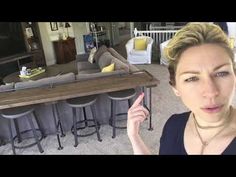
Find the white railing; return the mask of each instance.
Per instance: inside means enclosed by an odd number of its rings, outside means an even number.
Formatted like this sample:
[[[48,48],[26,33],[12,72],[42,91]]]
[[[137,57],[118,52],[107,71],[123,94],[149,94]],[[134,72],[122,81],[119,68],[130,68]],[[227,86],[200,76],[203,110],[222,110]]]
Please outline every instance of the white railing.
[[[172,38],[178,30],[158,30],[142,31],[138,31],[136,27],[134,30],[134,34],[135,38],[137,36],[148,36],[150,37],[155,41],[153,42],[157,44],[155,45],[159,45],[159,44]]]

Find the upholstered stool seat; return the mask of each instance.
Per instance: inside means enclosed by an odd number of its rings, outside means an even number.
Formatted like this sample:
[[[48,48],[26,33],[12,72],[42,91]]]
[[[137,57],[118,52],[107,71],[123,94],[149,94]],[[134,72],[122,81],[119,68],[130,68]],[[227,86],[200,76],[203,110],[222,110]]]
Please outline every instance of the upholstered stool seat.
[[[34,107],[29,106],[25,106],[23,107],[10,108],[8,109],[2,110],[1,115],[3,118],[8,119],[8,124],[10,135],[11,142],[12,146],[13,154],[16,154],[15,148],[21,149],[23,148],[27,148],[33,146],[37,144],[38,148],[41,154],[43,151],[42,147],[40,143],[40,142],[45,136],[44,132],[43,132],[40,124],[38,119],[35,114],[34,109]],[[18,142],[19,144],[22,140],[22,136],[29,132],[33,132],[33,136],[35,140],[36,141],[32,143],[27,145],[17,146],[15,145],[14,141],[16,138],[17,137],[18,138]],[[20,131],[18,123],[18,119],[22,118],[25,116],[26,116],[28,121],[31,128],[31,129]],[[16,133],[17,134],[14,138],[13,136],[12,125],[10,124],[14,124],[15,125]],[[38,127],[38,129],[35,128],[32,118],[34,118]],[[37,132],[39,132],[41,137],[40,138],[38,134],[37,136]]]
[[[73,125],[71,129],[71,131],[74,135],[75,141],[75,148],[78,144],[78,136],[83,137],[93,135],[94,133],[98,133],[97,134],[98,141],[102,141],[100,137],[99,128],[100,128],[98,123],[96,119],[95,109],[94,105],[95,101],[96,103],[97,97],[96,95],[90,95],[92,96],[87,96],[74,98],[66,100],[67,104],[71,107],[72,107],[73,115]],[[87,128],[91,128],[92,127],[96,129],[92,132],[83,134],[78,134],[77,130],[79,130]],[[76,108],[78,108],[83,111],[83,120],[77,121]],[[91,110],[91,112],[92,118],[88,119],[87,120],[86,110],[85,108],[89,106]],[[89,121],[91,124],[91,122],[94,124],[90,125],[89,126]]]
[[[118,120],[115,118],[118,116],[127,115],[127,112],[123,113],[117,113],[116,110],[116,102],[118,101],[122,101],[127,100],[128,102],[128,107],[130,108],[132,103],[131,102],[132,98],[136,95],[136,90],[134,89],[128,89],[126,90],[118,91],[107,93],[108,96],[111,100],[111,115],[110,124],[113,128],[113,133],[112,138],[115,138],[116,136],[116,128],[120,129],[124,129],[127,127],[125,126],[117,126],[116,123]]]

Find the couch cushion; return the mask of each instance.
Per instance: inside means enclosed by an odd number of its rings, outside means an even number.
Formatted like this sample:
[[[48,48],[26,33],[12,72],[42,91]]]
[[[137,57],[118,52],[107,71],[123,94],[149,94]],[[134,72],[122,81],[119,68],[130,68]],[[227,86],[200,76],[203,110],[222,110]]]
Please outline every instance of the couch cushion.
[[[109,72],[102,72],[104,73],[100,72],[98,73],[84,74],[80,74],[76,75],[76,79],[79,80],[86,80],[98,78],[103,77],[111,76],[116,75],[128,73],[126,71],[122,70],[115,70],[117,71]]]
[[[17,90],[21,89],[34,88],[39,87],[50,86],[51,84],[55,85],[64,83],[68,83],[74,81],[75,79],[75,74],[73,73],[69,73],[61,75],[45,78],[34,81],[21,82],[17,82],[15,85],[15,89]]]
[[[133,55],[142,56],[144,56],[148,54],[146,50],[131,50],[131,52],[129,52]]]
[[[10,83],[6,85],[0,85],[0,92],[3,92],[10,91],[14,90],[14,83]]]
[[[95,63],[98,63],[98,61],[101,55],[105,52],[107,52],[107,47],[105,45],[101,45],[103,46],[99,47],[94,55],[94,59]]]
[[[124,63],[118,59],[114,57],[113,57],[111,62],[114,63],[115,63],[115,70],[126,70],[124,71],[129,72],[129,65],[125,63]]]
[[[94,63],[95,64],[88,63],[90,62],[84,61],[86,62],[77,62],[77,67],[78,73],[84,70],[99,69],[100,69],[98,65]]]
[[[98,68],[99,69],[93,69],[83,70],[78,73],[79,74],[86,74],[99,73],[102,71]]]
[[[116,58],[117,58],[121,61],[128,64],[130,62],[126,61],[128,60],[126,59],[122,56],[116,51],[112,48],[108,48],[107,50],[111,53],[111,55],[115,57]]]
[[[52,77],[51,76],[52,82],[52,83],[57,85],[58,84],[69,83],[75,81],[75,74],[71,72],[72,73],[69,73],[65,74]]]
[[[101,69],[107,66],[110,65],[113,57],[109,52],[104,52],[100,57],[98,60],[98,64],[100,69],[103,70]]]

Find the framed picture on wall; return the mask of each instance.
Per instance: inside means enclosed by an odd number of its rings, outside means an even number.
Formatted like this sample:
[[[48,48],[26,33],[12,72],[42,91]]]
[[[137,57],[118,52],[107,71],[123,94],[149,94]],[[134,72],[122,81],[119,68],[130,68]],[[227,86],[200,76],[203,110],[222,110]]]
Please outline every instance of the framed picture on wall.
[[[93,38],[92,34],[86,34],[88,35],[83,35],[84,44],[85,52],[87,53],[91,51],[91,49],[95,47]]]
[[[57,31],[58,30],[58,26],[57,22],[50,22],[51,31]]]

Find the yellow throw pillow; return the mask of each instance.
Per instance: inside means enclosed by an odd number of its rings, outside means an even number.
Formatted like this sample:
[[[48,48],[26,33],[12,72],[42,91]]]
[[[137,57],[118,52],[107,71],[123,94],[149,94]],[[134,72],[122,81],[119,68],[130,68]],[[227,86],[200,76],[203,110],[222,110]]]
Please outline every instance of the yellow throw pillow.
[[[113,63],[103,68],[101,72],[110,72],[114,71],[115,67],[115,64]]]
[[[146,50],[147,47],[146,38],[137,38],[135,39],[134,40],[134,49],[137,50]]]

